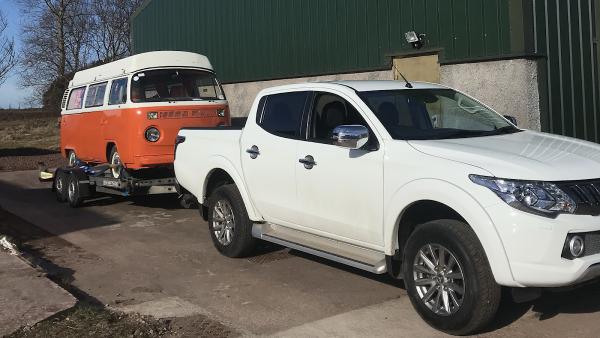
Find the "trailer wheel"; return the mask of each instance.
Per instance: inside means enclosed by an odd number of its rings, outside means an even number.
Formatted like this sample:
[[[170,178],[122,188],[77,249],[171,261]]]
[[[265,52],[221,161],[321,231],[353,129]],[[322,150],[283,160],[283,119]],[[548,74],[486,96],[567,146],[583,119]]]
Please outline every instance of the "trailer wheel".
[[[62,170],[58,169],[55,174],[54,185],[54,191],[58,202],[63,203],[67,201],[67,190],[68,180],[69,176]]]
[[[81,191],[80,182],[76,174],[71,173],[68,178],[67,195],[67,200],[69,204],[72,208],[76,208],[80,207],[84,200],[82,196]]]

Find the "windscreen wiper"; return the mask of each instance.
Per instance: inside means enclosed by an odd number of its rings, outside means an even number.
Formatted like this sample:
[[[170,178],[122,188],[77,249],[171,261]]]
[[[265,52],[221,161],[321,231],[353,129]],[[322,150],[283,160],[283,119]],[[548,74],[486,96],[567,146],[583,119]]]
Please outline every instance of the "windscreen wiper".
[[[506,126],[497,129],[491,132],[491,133],[495,135],[510,134],[515,133],[523,131],[519,129],[512,126]]]

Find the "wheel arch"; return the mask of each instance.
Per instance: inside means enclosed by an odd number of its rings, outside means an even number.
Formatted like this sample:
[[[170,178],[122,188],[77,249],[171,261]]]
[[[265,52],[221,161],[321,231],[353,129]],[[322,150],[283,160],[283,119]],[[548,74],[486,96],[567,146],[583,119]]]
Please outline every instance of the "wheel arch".
[[[110,163],[110,156],[113,148],[116,147],[118,149],[117,145],[115,141],[109,141],[106,143],[105,154],[107,163]]]
[[[483,247],[495,278],[499,284],[509,286],[519,286],[514,280],[508,259],[501,239],[493,222],[483,207],[469,193],[452,183],[435,179],[422,179],[410,183],[397,190],[390,199],[385,216],[384,243],[386,254],[392,256],[401,250],[405,240],[409,237],[412,230],[424,220],[429,221],[437,219],[453,219],[462,221],[471,227],[477,236]]]
[[[230,161],[221,156],[216,156],[209,159],[206,163],[206,168],[211,168],[206,170],[206,174],[199,176],[204,178],[195,192],[192,192],[196,197],[201,205],[204,205],[207,198],[215,189],[224,183],[226,184],[231,183],[235,184],[244,202],[249,218],[254,221],[262,221],[261,215],[256,211],[252,202],[248,191],[241,176]]]

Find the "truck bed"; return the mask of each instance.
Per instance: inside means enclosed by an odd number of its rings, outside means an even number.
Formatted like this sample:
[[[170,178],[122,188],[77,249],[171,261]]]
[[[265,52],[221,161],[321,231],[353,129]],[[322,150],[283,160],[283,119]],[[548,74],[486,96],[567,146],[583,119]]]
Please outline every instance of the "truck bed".
[[[236,171],[241,168],[240,147],[240,139],[242,131],[242,127],[238,126],[231,127],[209,128],[189,128],[183,129],[179,132],[179,136],[185,137],[185,141],[178,145],[174,164],[175,172],[179,185],[194,195],[202,204],[204,198],[203,194],[204,178],[209,176],[208,168],[214,168],[214,166],[207,165],[207,163],[219,163],[220,166],[228,166],[227,170],[235,170],[241,177],[241,173]]]

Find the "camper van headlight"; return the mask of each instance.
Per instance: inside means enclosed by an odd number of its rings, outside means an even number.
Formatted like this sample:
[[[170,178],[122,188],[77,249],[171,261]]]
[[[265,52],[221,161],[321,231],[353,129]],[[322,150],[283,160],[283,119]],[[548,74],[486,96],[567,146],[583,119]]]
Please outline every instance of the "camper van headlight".
[[[576,210],[576,205],[572,198],[553,183],[547,182],[510,180],[472,175],[470,177],[471,181],[487,188],[491,190],[499,196],[505,202],[516,209],[535,214],[548,217],[555,217],[562,213],[573,214]]]
[[[152,142],[157,142],[160,138],[160,132],[157,128],[153,127],[149,127],[145,132],[145,137],[147,141]]]

